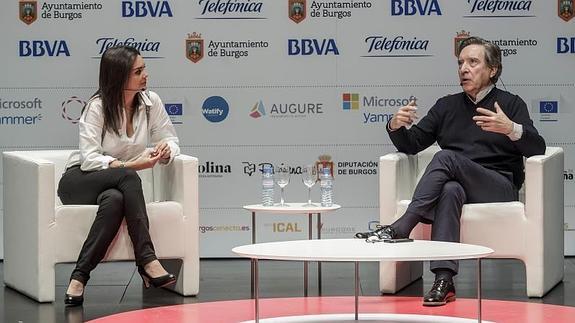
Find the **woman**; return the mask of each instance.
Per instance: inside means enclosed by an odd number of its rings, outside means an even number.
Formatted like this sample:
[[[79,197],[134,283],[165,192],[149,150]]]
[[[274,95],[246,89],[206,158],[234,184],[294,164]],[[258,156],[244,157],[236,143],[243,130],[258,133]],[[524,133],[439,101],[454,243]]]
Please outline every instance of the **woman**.
[[[140,178],[135,171],[154,167],[156,163],[167,164],[179,153],[178,137],[158,95],[146,90],[148,76],[143,59],[136,48],[125,46],[107,48],[100,61],[99,89],[86,105],[79,122],[79,150],[71,154],[58,188],[58,194],[63,204],[99,204],[96,217],[80,253],[65,296],[65,305],[82,305],[84,289],[90,277],[90,273],[104,257],[124,218],[132,241],[138,270],[146,286],[162,287],[176,282],[175,276],[166,272],[156,257],[153,244],[150,238],[148,218]],[[154,148],[147,148],[150,143]]]

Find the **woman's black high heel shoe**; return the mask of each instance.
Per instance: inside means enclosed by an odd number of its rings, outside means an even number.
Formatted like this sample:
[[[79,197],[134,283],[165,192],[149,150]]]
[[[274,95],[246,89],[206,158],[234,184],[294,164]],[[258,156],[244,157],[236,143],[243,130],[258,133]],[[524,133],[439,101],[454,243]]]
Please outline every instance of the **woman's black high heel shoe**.
[[[141,276],[143,281],[146,288],[149,288],[150,286],[151,285],[156,288],[164,287],[172,284],[176,282],[176,277],[172,274],[169,273],[165,275],[158,277],[154,278],[150,277],[143,267],[138,267],[138,271]]]
[[[82,290],[82,294],[77,296],[71,295],[67,293],[65,294],[65,298],[64,302],[66,306],[79,306],[83,305],[84,299],[84,290]]]
[[[84,299],[83,294],[78,296],[74,296],[66,293],[64,302],[66,306],[79,306],[83,305]]]

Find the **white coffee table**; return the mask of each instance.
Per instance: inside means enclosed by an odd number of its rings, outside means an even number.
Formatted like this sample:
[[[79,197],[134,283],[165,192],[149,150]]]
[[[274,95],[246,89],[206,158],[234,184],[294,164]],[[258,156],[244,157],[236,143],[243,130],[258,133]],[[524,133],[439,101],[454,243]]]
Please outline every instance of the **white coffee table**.
[[[321,239],[321,213],[325,213],[337,210],[341,208],[341,205],[334,204],[329,207],[323,207],[318,203],[313,206],[307,206],[306,203],[299,203],[289,202],[286,207],[277,205],[271,206],[263,206],[262,204],[248,205],[242,207],[252,213],[252,244],[256,244],[256,213],[262,214],[280,214],[295,215],[308,214],[308,239],[312,241],[313,237],[312,222],[313,214],[317,214],[317,239]],[[308,297],[308,263],[307,260],[304,264],[304,296]],[[321,263],[318,261],[318,292],[321,296]],[[251,295],[254,299],[253,281],[254,283],[254,262],[252,261],[251,271],[252,287]]]
[[[368,243],[361,239],[328,239],[324,240],[302,240],[262,243],[235,247],[231,251],[243,257],[251,258],[254,265],[253,288],[255,292],[255,321],[259,323],[259,298],[258,259],[279,260],[310,261],[355,262],[355,320],[358,320],[359,268],[359,262],[368,261],[409,261],[477,259],[478,320],[481,323],[481,258],[489,255],[494,252],[491,248],[481,246],[458,243],[417,240],[412,242],[396,243]]]

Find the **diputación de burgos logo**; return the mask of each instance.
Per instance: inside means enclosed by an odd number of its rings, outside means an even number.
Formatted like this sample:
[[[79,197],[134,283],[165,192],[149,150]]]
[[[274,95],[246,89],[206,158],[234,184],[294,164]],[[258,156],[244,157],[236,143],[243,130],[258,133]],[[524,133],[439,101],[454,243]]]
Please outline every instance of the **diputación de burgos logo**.
[[[264,6],[264,1],[248,0],[200,0],[196,2],[199,8],[200,16],[196,17],[196,19],[216,19],[220,20],[224,19],[267,19],[262,13]]]
[[[204,101],[202,107],[202,113],[205,118],[209,121],[213,123],[217,123],[221,122],[227,118],[229,111],[229,106],[227,102],[223,97],[219,96],[211,96]]]
[[[63,101],[61,104],[62,109],[61,113],[61,117],[65,120],[69,121],[73,124],[77,124],[79,122],[81,115],[83,109],[87,102],[76,96],[71,96],[71,97]]]
[[[23,0],[19,2],[19,17],[21,21],[29,25],[36,21],[38,17],[45,20],[61,21],[66,22],[83,19],[86,13],[92,11],[100,11],[103,9],[103,5],[95,1],[91,2],[68,0],[68,2],[59,2],[55,3],[47,2],[42,2],[39,11],[37,1],[31,0]]]
[[[41,111],[43,108],[41,99],[37,97],[30,100],[26,99],[5,99],[0,97],[0,125],[34,125],[38,123],[42,120],[42,115]]]
[[[269,42],[261,40],[254,40],[250,39],[242,40],[203,40],[201,33],[194,32],[189,34],[185,41],[186,57],[190,60],[195,63],[199,62],[204,56],[204,52],[207,57],[214,59],[240,59],[248,57],[253,51],[264,49],[269,47]]]
[[[358,175],[377,175],[378,171],[378,161],[367,161],[353,160],[351,161],[337,161],[337,175],[351,175],[353,176]]]
[[[469,18],[479,17],[502,18],[531,17],[535,17],[531,11],[531,6],[534,1],[522,0],[467,0],[468,13],[462,17]]]

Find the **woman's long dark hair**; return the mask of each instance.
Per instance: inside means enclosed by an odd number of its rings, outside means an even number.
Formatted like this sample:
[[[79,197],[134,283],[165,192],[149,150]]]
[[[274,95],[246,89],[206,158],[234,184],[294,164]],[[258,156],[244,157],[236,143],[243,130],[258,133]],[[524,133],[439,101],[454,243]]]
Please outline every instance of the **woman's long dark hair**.
[[[108,48],[103,54],[100,62],[99,81],[99,88],[93,97],[98,96],[101,98],[104,115],[103,132],[108,131],[113,132],[120,136],[119,129],[123,118],[122,109],[124,105],[124,99],[123,97],[124,89],[130,75],[132,67],[136,58],[140,53],[136,48],[121,45]]]

